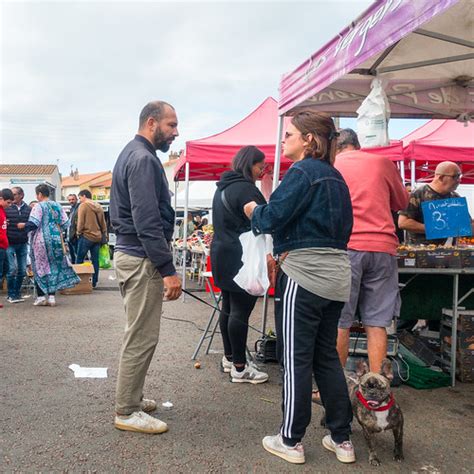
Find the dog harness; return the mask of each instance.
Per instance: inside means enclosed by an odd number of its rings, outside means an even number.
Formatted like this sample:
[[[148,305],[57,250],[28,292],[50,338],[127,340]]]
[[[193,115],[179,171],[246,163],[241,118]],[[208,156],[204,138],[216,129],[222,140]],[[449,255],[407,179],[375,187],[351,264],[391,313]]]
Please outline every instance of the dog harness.
[[[384,411],[388,410],[392,407],[395,402],[393,394],[394,393],[390,393],[390,397],[389,401],[386,405],[379,407],[375,408],[371,407],[368,401],[367,401],[359,390],[358,391],[357,389],[356,394],[357,397],[360,401],[368,410],[380,412],[380,411]]]

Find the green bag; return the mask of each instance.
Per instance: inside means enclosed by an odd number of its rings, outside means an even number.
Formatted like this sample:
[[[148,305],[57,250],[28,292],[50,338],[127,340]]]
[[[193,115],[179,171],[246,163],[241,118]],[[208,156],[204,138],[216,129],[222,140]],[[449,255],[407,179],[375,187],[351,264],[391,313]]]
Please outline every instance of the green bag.
[[[107,244],[102,244],[99,250],[99,267],[102,269],[110,269],[112,265],[111,266],[110,257],[110,252],[109,245]]]

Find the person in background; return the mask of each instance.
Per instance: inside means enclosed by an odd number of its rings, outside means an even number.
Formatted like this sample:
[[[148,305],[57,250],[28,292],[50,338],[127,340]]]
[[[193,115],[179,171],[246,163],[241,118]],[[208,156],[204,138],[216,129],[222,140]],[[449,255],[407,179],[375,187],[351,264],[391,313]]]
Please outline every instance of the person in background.
[[[224,349],[222,364],[223,371],[230,374],[232,382],[262,383],[268,381],[268,374],[261,371],[253,364],[246,361],[246,349],[249,319],[258,298],[249,294],[237,285],[233,280],[242,266],[242,248],[239,238],[241,234],[250,230],[250,222],[243,210],[243,205],[250,200],[263,204],[267,202],[254,183],[262,176],[265,165],[265,156],[262,151],[253,146],[246,146],[238,151],[232,160],[232,170],[223,173],[218,183],[213,200],[213,212],[214,234],[210,250],[212,271],[214,282],[222,291],[222,309],[219,320]]]
[[[186,222],[185,222],[187,219],[187,236],[189,238],[196,228],[193,220],[193,216],[191,212],[188,212],[186,220],[183,216],[183,218],[179,227],[179,238],[183,239],[184,237],[184,227]]]
[[[399,212],[398,224],[401,229],[407,231],[408,243],[413,244],[430,244],[443,245],[447,239],[441,239],[427,240],[425,233],[425,228],[422,207],[423,202],[459,197],[459,194],[455,192],[462,178],[461,170],[457,164],[449,161],[445,161],[438,164],[435,170],[435,174],[431,182],[420,187],[411,192],[408,205],[403,210]]]
[[[293,116],[285,134],[283,154],[295,162],[285,175],[279,187],[273,192],[267,205],[250,202],[244,208],[246,215],[252,219],[252,231],[257,234],[268,233],[273,234],[274,252],[279,255],[281,264],[275,291],[275,314],[277,338],[277,352],[283,368],[283,419],[279,434],[263,438],[263,447],[271,453],[295,464],[305,463],[305,457],[302,439],[311,419],[312,377],[313,372],[326,412],[326,426],[331,432],[322,439],[323,446],[334,453],[340,462],[350,463],[355,461],[354,448],[350,440],[352,412],[346,381],[336,348],[337,326],[344,303],[349,300],[351,275],[350,264],[346,249],[352,229],[352,207],[348,188],[342,176],[334,167],[337,133],[331,116],[310,110],[301,110]]]
[[[35,189],[38,202],[31,211],[28,222],[24,223],[18,223],[17,227],[31,233],[31,257],[37,295],[34,306],[56,306],[55,293],[60,290],[73,287],[81,281],[68,262],[62,233],[67,227],[68,219],[61,205],[56,202],[49,200],[50,192],[49,187],[45,184],[40,184]]]
[[[90,190],[83,190],[79,192],[80,205],[77,212],[78,215],[76,233],[78,238],[76,264],[82,264],[88,252],[90,253],[90,258],[94,268],[94,272],[92,284],[93,288],[97,287],[99,275],[99,251],[101,245],[107,237],[107,227],[104,212],[100,204],[93,201]]]
[[[397,248],[399,244],[392,213],[405,208],[408,203],[408,195],[395,164],[386,157],[361,151],[357,135],[353,129],[343,129],[337,141],[337,156],[335,165],[345,179],[349,188],[354,214],[354,224],[348,247],[348,254],[351,262],[352,284],[350,301],[346,303],[342,311],[339,325],[337,345],[341,363],[344,367],[348,357],[350,337],[350,329],[354,322],[357,309],[359,309],[362,324],[367,335],[369,367],[372,372],[380,373],[383,360],[387,353],[387,328],[391,326],[394,315],[399,317],[400,299],[398,284]]]
[[[134,139],[127,144],[120,154],[113,170],[110,205],[111,223],[116,232],[115,263],[117,279],[125,307],[126,323],[118,370],[114,426],[118,429],[151,434],[164,433],[168,428],[166,423],[147,414],[157,408],[157,402],[143,397],[145,378],[159,339],[163,299],[176,300],[181,294],[181,281],[177,275],[170,246],[174,228],[175,213],[171,205],[170,191],[163,166],[156,154],[156,149],[167,153],[171,144],[178,135],[178,121],[175,110],[171,105],[161,101],[154,101],[147,104],[142,110],[139,117],[139,129]]]
[[[196,230],[201,230],[202,228],[202,219],[201,215],[197,214],[194,218],[195,231]]]
[[[8,221],[7,235],[8,235],[9,246],[7,251],[8,265],[7,279],[8,287],[8,294],[7,301],[11,303],[19,303],[25,301],[21,296],[21,289],[24,278],[26,274],[27,265],[28,243],[28,236],[26,232],[17,228],[17,224],[27,222],[32,209],[23,201],[24,195],[24,190],[20,187],[12,187],[13,198],[13,202],[11,206],[6,209],[6,213]]]
[[[202,226],[202,228],[208,225],[208,219],[206,218],[202,218],[201,224]]]
[[[0,191],[0,285],[3,281],[4,271],[7,261],[7,251],[9,244],[7,234],[7,218],[5,210],[10,206],[13,200],[13,192],[9,189],[5,188]],[[0,308],[4,307],[0,303]]]
[[[78,241],[77,233],[78,208],[80,204],[76,195],[74,194],[70,194],[66,197],[70,205],[69,221],[69,225],[67,233],[67,237],[68,245],[69,250],[71,259],[71,263],[75,264],[76,262],[77,251]]]

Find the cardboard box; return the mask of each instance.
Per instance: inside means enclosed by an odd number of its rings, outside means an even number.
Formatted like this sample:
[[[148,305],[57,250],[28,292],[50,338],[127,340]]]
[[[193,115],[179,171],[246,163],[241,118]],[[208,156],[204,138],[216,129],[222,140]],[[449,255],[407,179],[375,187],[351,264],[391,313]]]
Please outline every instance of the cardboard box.
[[[467,249],[467,248],[461,250],[461,257],[462,267],[466,268],[473,267],[474,267],[474,249]]]
[[[416,252],[412,250],[401,250],[403,251],[398,251],[397,256],[397,260],[398,268],[415,268],[416,266]]]
[[[70,295],[89,294],[93,292],[92,285],[92,277],[94,273],[94,269],[92,265],[86,264],[76,264],[72,266],[74,270],[81,280],[77,285],[72,288],[65,289],[60,291],[61,294],[66,295]]]
[[[461,253],[459,249],[452,249],[438,248],[440,249],[428,250],[418,250],[416,253],[416,264],[418,268],[461,268]]]
[[[467,334],[474,335],[474,310],[467,310],[462,307],[458,308],[457,327],[458,331],[461,331]],[[448,308],[442,308],[442,323],[450,327],[451,327],[452,321],[453,313],[452,309]]]

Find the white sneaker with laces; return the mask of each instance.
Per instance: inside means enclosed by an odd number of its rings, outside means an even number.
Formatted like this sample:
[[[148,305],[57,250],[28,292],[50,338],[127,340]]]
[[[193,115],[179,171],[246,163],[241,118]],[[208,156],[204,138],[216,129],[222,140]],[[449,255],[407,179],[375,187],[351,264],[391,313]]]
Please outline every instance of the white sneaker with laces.
[[[141,410],[148,413],[149,412],[155,411],[157,408],[157,404],[155,400],[143,398],[141,401],[140,406]]]
[[[305,463],[305,456],[303,444],[300,442],[293,447],[288,446],[284,444],[281,434],[271,436],[267,436],[263,438],[262,442],[264,449],[273,454],[291,463],[297,464],[301,464]]]
[[[121,430],[153,434],[158,434],[166,432],[168,428],[167,424],[160,420],[149,415],[142,411],[137,411],[128,416],[122,416],[116,415],[114,423],[115,427]]]
[[[354,448],[350,440],[337,444],[332,439],[331,435],[327,435],[322,438],[322,443],[325,448],[335,453],[338,460],[343,463],[352,463],[356,461],[355,453]]]
[[[54,295],[49,295],[48,298],[48,303],[46,303],[50,306],[56,306],[56,302],[55,297]]]
[[[48,303],[45,296],[39,296],[41,297],[37,297],[33,304],[35,306],[47,306]]]
[[[266,382],[268,379],[268,374],[260,371],[253,363],[247,363],[243,371],[239,372],[232,363],[231,373],[230,371],[231,378],[231,382],[238,383],[248,383],[257,384]]]
[[[232,368],[232,362],[227,359],[225,355],[224,355],[221,363],[222,369],[224,373],[230,373]]]
[[[7,301],[12,304],[20,303],[24,302],[24,299],[15,297],[7,297]]]

